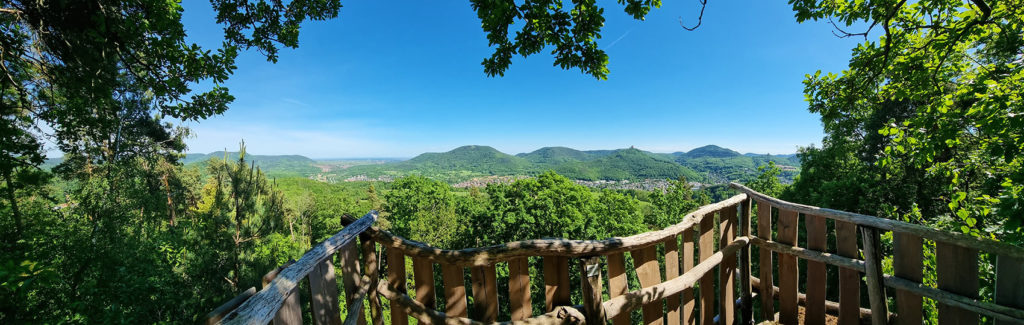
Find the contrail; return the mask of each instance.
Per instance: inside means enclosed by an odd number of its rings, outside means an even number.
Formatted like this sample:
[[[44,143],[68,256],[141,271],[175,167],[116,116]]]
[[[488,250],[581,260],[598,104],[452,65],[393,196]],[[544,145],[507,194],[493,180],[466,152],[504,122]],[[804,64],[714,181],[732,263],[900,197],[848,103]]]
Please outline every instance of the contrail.
[[[632,29],[630,29],[622,35],[609,44],[604,48],[604,50],[608,50],[610,49],[621,40],[623,39],[631,33]]]

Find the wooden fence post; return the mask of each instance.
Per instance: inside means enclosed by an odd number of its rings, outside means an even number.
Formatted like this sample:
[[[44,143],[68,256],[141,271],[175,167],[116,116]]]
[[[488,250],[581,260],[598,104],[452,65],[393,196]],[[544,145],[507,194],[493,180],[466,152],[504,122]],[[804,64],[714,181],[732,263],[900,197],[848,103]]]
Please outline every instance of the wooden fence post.
[[[871,310],[872,325],[882,325],[887,323],[888,312],[882,273],[880,236],[877,230],[866,226],[860,227],[864,249],[864,255],[866,271],[866,282]]]
[[[583,305],[587,324],[605,324],[605,315],[602,303],[602,286],[600,257],[579,258],[580,263],[582,295],[584,301]]]
[[[752,289],[750,279],[751,276],[750,245],[740,250],[739,270],[739,274],[741,297],[741,311],[739,319],[741,324],[746,325],[753,323],[752,310]],[[740,205],[740,214],[739,218],[740,232],[740,236],[749,237],[751,233],[751,223],[752,199],[745,199]]]

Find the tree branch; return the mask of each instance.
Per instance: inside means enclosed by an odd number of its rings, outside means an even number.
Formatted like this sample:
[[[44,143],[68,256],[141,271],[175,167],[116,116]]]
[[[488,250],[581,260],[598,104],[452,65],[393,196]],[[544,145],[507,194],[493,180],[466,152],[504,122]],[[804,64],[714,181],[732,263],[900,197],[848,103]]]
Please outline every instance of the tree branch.
[[[679,24],[682,28],[688,31],[693,31],[700,27],[702,23],[702,19],[707,2],[707,0],[698,0],[698,1],[701,5],[701,9],[698,17],[698,21],[697,24],[692,27],[688,27],[684,24],[681,16],[678,18]]]

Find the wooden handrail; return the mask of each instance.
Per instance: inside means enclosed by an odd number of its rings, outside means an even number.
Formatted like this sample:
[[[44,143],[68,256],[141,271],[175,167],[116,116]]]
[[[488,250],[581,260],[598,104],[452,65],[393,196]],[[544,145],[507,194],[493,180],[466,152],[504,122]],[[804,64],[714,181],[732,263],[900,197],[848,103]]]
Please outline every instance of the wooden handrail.
[[[371,211],[363,217],[347,226],[343,230],[312,248],[293,264],[281,271],[273,281],[233,311],[224,317],[220,323],[229,324],[266,324],[270,322],[290,292],[318,265],[333,254],[339,248],[354,241],[357,235],[369,228],[377,219],[377,211]]]
[[[963,247],[971,248],[999,255],[1018,258],[1024,258],[1024,248],[991,239],[974,237],[964,234],[933,229],[926,226],[861,214],[799,204],[782,200],[760,193],[740,184],[733,182],[729,186],[748,195],[757,201],[766,202],[772,206],[787,210],[824,217],[870,227],[885,231],[888,230],[917,235],[931,240],[944,242]]]
[[[724,260],[725,256],[733,256],[742,248],[747,246],[751,240],[747,237],[737,237],[727,245],[679,277],[613,298],[603,303],[606,316],[609,320],[621,313],[630,311],[641,305],[659,300],[679,293],[688,288],[692,288],[701,277],[710,272]]]
[[[489,246],[456,250],[441,249],[397,236],[387,231],[372,226],[365,232],[383,246],[400,249],[405,255],[418,258],[424,258],[436,263],[464,266],[485,266],[519,257],[538,256],[578,257],[604,255],[634,250],[655,245],[673,236],[677,236],[685,230],[693,227],[701,221],[704,216],[730,206],[736,206],[748,197],[744,194],[739,194],[723,201],[701,207],[685,216],[681,222],[663,229],[626,237],[615,237],[602,240],[581,240],[549,239],[529,240]],[[342,217],[342,223],[352,222],[351,217]]]

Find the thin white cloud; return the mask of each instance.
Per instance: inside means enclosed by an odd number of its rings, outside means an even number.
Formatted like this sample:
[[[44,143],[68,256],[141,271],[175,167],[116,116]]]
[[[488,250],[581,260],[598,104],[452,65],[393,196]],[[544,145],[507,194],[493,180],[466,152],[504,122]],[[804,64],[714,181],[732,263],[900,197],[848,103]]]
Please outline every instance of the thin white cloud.
[[[608,50],[610,49],[620,41],[630,34],[632,30],[632,28],[624,33],[605,47],[604,50]]]

